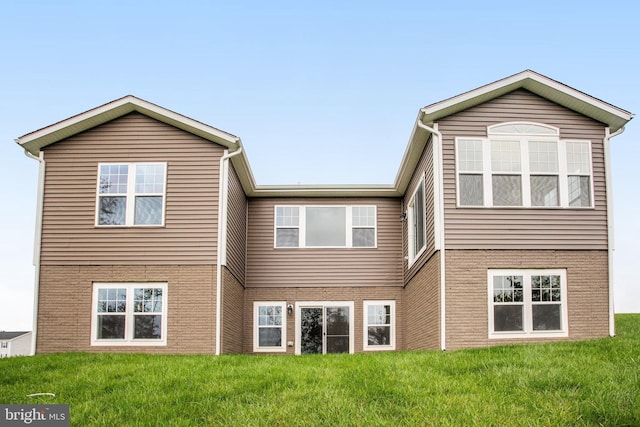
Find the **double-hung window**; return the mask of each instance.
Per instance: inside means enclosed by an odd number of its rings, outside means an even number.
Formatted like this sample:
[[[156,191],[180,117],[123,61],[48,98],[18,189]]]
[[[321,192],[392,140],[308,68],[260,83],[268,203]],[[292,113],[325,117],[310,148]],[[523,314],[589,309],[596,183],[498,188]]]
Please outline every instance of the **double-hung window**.
[[[286,352],[286,302],[254,302],[254,352]]]
[[[98,226],[158,226],[164,224],[164,216],[166,181],[166,163],[119,163],[117,164],[100,164],[98,174],[97,205],[96,221]]]
[[[407,206],[408,242],[408,256],[409,266],[413,263],[426,248],[426,215],[424,174],[420,180]]]
[[[570,207],[587,207],[591,206],[591,152],[589,143],[582,141],[566,141],[566,148],[567,173],[568,185],[568,202]]]
[[[489,138],[478,138],[462,137],[456,138],[457,193],[459,206],[466,207],[582,207],[592,207],[592,174],[591,145],[589,141],[573,141],[559,139],[559,129],[550,126],[532,123],[516,122],[489,126],[487,132]]]
[[[334,206],[309,205],[305,206],[275,206],[275,248],[372,248],[377,246],[376,231],[377,226],[375,206],[362,205]]]
[[[363,342],[365,351],[388,350],[395,350],[395,301],[378,301],[370,300],[364,302],[364,333]]]
[[[167,283],[95,283],[93,291],[92,345],[166,345],[167,287]]]
[[[489,338],[503,338],[568,336],[567,319],[566,270],[562,269],[555,270],[489,270],[488,274],[489,290]]]

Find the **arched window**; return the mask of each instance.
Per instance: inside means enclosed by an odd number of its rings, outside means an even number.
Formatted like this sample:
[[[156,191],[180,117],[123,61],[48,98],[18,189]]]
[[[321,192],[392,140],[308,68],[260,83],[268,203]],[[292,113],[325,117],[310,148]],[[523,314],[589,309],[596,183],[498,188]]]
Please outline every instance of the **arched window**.
[[[507,122],[487,126],[487,138],[476,138],[462,137],[456,138],[456,160],[459,206],[502,207],[593,207],[592,194],[591,147],[589,141],[561,140],[558,128],[544,124],[529,122]]]

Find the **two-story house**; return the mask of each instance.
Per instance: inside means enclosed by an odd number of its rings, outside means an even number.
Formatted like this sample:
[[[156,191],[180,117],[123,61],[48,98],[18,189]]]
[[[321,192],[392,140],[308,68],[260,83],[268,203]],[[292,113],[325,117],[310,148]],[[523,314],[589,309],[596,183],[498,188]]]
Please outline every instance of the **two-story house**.
[[[27,356],[32,354],[31,350],[32,342],[32,333],[27,331],[14,332],[12,331],[0,331],[0,358],[19,356]]]
[[[535,72],[528,70],[420,109],[394,183],[387,185],[256,185],[240,138],[133,96],[127,96],[17,138],[26,153],[41,163],[37,222],[35,350],[40,353],[67,351],[133,351],[163,353],[322,353],[417,349],[455,349],[502,344],[601,337],[614,334],[611,270],[612,211],[609,142],[634,115]]]

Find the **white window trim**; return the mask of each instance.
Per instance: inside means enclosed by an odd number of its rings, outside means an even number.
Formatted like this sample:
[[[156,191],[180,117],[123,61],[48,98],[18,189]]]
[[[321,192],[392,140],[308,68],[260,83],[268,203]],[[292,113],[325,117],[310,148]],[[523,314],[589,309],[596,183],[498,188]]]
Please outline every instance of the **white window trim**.
[[[253,316],[254,320],[253,325],[253,352],[286,352],[287,340],[287,305],[285,301],[254,301],[254,307]],[[262,325],[259,325],[259,308],[265,306],[280,306],[282,310],[282,324],[280,325],[281,331],[281,346],[259,346],[259,329]]]
[[[363,300],[363,351],[381,351],[396,350],[396,300]],[[370,326],[368,322],[368,307],[373,305],[390,305],[390,344],[386,345],[368,345],[368,327]]]
[[[355,338],[354,331],[354,301],[301,301],[295,303],[296,316],[295,325],[295,355],[301,355],[301,309],[304,307],[322,307],[323,309],[327,307],[345,306],[349,307],[349,354],[354,354],[354,342]]]
[[[408,267],[411,267],[420,256],[425,252],[427,245],[427,240],[426,217],[427,213],[426,206],[426,191],[425,174],[423,173],[420,178],[419,182],[417,184],[407,205],[406,214],[407,212],[407,225],[408,247]],[[424,243],[418,251],[414,253],[415,239],[413,232],[413,225],[416,220],[413,216],[413,212],[412,208],[415,202],[416,194],[422,185],[422,195],[425,206],[423,207],[424,215],[422,219],[423,225],[423,239]]]
[[[376,249],[378,241],[377,238],[378,231],[377,220],[377,205],[274,205],[273,236],[273,248],[278,249],[341,249],[347,248],[352,249]],[[346,241],[345,246],[306,246],[306,207],[346,208],[346,213],[345,229]],[[374,227],[369,227],[353,226],[353,207],[374,208]],[[277,209],[281,207],[294,208],[298,208],[299,220],[298,226],[277,226]],[[277,246],[277,228],[296,228],[299,230],[298,235],[298,246],[286,247]],[[353,246],[353,230],[359,228],[373,228],[374,232],[374,242],[373,246]]]
[[[532,122],[507,122],[487,127],[489,137],[478,137],[468,136],[455,138],[455,155],[456,205],[460,208],[526,209],[595,209],[593,174],[592,142],[588,140],[568,139],[560,139],[559,134],[559,129],[548,125]],[[535,173],[532,175],[558,175],[559,206],[531,206],[531,200],[529,150],[529,140],[556,142],[558,151],[558,174]],[[590,173],[589,177],[590,183],[590,206],[570,206],[568,198],[568,179],[566,145],[569,142],[588,144],[589,150]],[[492,179],[492,174],[517,175],[522,176],[522,206],[493,206]],[[501,141],[520,141],[521,168],[520,172],[493,172],[491,168],[491,141]],[[466,174],[483,175],[483,196],[484,206],[462,205],[460,199],[460,174]],[[482,141],[483,171],[460,171],[459,141],[468,140]],[[492,129],[506,125],[522,125],[535,126],[555,131],[558,135],[528,133],[518,134],[509,134],[501,132],[493,133]]]
[[[568,317],[567,278],[566,269],[493,269],[488,271],[487,279],[488,287],[488,323],[489,339],[541,338],[568,337],[569,332],[568,321]],[[494,331],[493,276],[523,276],[523,303],[524,307],[523,318],[523,331],[519,332],[510,331],[506,332],[498,332]],[[531,275],[559,275],[560,279],[561,301],[560,300],[561,312],[561,323],[562,329],[558,331],[534,331],[532,324],[531,280]]]
[[[595,194],[594,183],[593,158],[592,143],[590,140],[570,139],[561,140],[563,143],[563,148],[562,155],[560,159],[567,181],[569,176],[586,176],[583,174],[569,174],[567,168],[567,160],[566,143],[585,143],[588,145],[589,163],[589,174],[590,196],[590,206],[586,207],[569,207],[572,209],[591,209],[595,208]],[[568,184],[564,189],[566,196],[567,204],[568,202]]]
[[[166,201],[167,183],[168,167],[167,162],[108,162],[98,164],[97,175],[96,198],[95,221],[95,226],[102,228],[135,227],[141,227],[145,228],[152,227],[165,227]],[[135,173],[137,165],[164,165],[164,172],[163,193],[140,193],[139,196],[162,196],[162,203],[161,224],[134,224],[135,220],[135,199],[137,194],[135,190]],[[100,194],[100,172],[101,166],[109,166],[112,165],[128,165],[127,194]],[[113,225],[103,224],[99,224],[100,204],[100,197],[110,197],[108,196],[119,197],[125,197],[125,223]]]
[[[108,283],[93,283],[92,307],[91,330],[91,346],[167,346],[167,324],[168,300],[167,283],[159,283],[133,282],[119,283],[112,282]],[[135,288],[162,288],[162,315],[161,339],[133,339],[133,297]],[[127,310],[125,313],[125,339],[97,339],[97,316],[98,290],[107,288],[127,288]]]

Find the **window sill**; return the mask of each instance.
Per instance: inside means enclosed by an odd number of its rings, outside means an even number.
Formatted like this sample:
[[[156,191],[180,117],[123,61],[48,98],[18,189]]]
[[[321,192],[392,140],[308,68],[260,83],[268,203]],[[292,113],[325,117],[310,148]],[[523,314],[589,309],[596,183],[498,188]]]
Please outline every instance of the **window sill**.
[[[380,351],[395,351],[395,345],[392,345],[388,346],[367,346],[363,347],[363,351],[375,352]]]
[[[285,352],[287,351],[285,347],[262,347],[258,348],[255,348],[252,350],[256,353],[280,353]]]
[[[97,229],[133,229],[160,228],[166,228],[165,224],[157,224],[152,225],[95,225],[94,228]]]
[[[90,346],[127,346],[131,347],[142,346],[165,346],[167,345],[166,341],[120,341],[122,340],[116,341],[104,341],[92,341]]]
[[[545,331],[541,332],[526,332],[516,333],[512,332],[506,333],[489,333],[489,339],[495,340],[500,339],[533,339],[556,338],[564,338],[568,337],[568,331]]]
[[[575,210],[579,211],[584,210],[594,210],[596,207],[574,207],[552,206],[533,206],[529,207],[521,206],[476,206],[456,205],[456,208],[463,209],[474,209],[495,210],[499,209],[520,210],[551,210],[555,211],[564,210]]]

